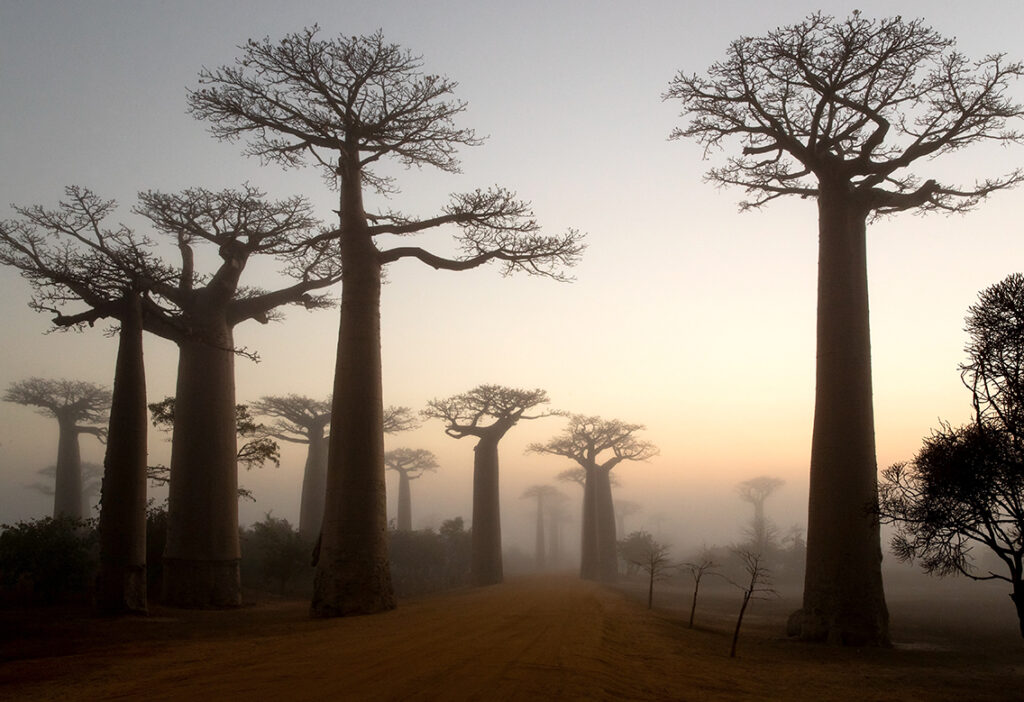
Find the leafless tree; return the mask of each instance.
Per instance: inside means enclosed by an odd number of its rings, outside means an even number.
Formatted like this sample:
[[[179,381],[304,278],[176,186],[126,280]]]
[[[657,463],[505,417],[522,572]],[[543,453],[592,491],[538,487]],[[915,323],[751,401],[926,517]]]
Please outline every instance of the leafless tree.
[[[739,153],[707,173],[711,183],[740,186],[749,196],[740,209],[756,209],[780,197],[793,195],[817,200],[819,219],[817,367],[802,638],[857,645],[888,642],[888,617],[882,585],[879,529],[871,513],[877,501],[865,244],[867,219],[908,210],[964,212],[992,193],[1017,185],[1024,177],[1020,170],[962,187],[920,177],[911,167],[978,143],[1019,143],[1022,135],[1008,126],[1023,114],[1006,90],[1024,71],[1024,66],[995,53],[975,62],[955,50],[954,44],[918,20],[869,20],[856,12],[844,21],[816,13],[799,23],[732,42],[725,59],[712,65],[704,76],[679,72],[663,97],[679,101],[688,124],[673,131],[672,138],[693,138],[704,146],[706,155],[728,147]]]
[[[401,531],[412,531],[411,504],[411,481],[420,478],[427,472],[436,472],[438,465],[435,455],[431,451],[424,449],[397,448],[386,452],[384,458],[386,468],[399,474],[397,529]]]
[[[618,568],[615,533],[616,525],[611,490],[611,470],[624,461],[645,461],[658,453],[657,448],[652,443],[637,438],[636,433],[644,429],[643,425],[626,423],[616,420],[607,420],[594,416],[570,414],[568,428],[560,435],[544,443],[530,444],[529,451],[557,455],[572,459],[584,470],[583,523],[581,543],[581,577],[585,579],[611,581],[616,580]]]
[[[472,130],[454,125],[466,104],[451,97],[456,84],[446,78],[423,73],[421,58],[384,40],[382,34],[321,39],[315,26],[272,41],[268,39],[247,41],[236,64],[200,72],[199,86],[188,95],[192,115],[208,121],[217,138],[248,140],[247,154],[289,166],[312,162],[339,191],[339,225],[326,236],[335,241],[344,272],[322,550],[315,581],[312,611],[319,617],[390,610],[395,605],[387,557],[380,343],[380,287],[383,266],[409,257],[437,269],[466,270],[498,260],[506,273],[518,271],[564,280],[563,268],[575,264],[583,249],[580,235],[573,231],[558,237],[542,236],[527,204],[506,189],[496,188],[454,195],[438,215],[420,218],[389,210],[370,213],[364,206],[365,190],[385,195],[397,193],[397,183],[375,168],[388,159],[409,166],[430,166],[448,172],[458,171],[457,149],[481,143]],[[391,235],[406,236],[448,225],[457,227],[461,255],[447,258],[417,246],[379,247]]]
[[[552,485],[532,485],[525,490],[521,497],[525,499],[534,499],[536,503],[537,516],[535,534],[535,550],[536,566],[539,571],[546,570],[548,563],[545,530],[545,520],[551,522],[551,529],[557,529],[552,512],[553,508],[557,501],[566,499],[564,494]]]
[[[640,536],[637,540],[639,547],[632,550],[628,556],[628,560],[648,575],[648,593],[647,606],[649,610],[653,607],[653,596],[655,582],[665,580],[669,575],[674,566],[669,557],[670,547],[657,541],[649,534],[642,531],[634,534]]]
[[[742,500],[750,503],[754,508],[754,515],[751,522],[750,535],[754,551],[760,553],[766,553],[769,543],[777,531],[765,514],[764,509],[764,503],[770,495],[784,484],[784,480],[768,476],[760,476],[739,483],[736,487],[736,492]]]
[[[717,569],[720,565],[714,560],[713,551],[705,546],[701,550],[693,561],[684,562],[682,565],[690,574],[694,583],[694,590],[692,598],[690,615],[688,624],[689,628],[693,628],[700,584],[705,575],[718,575]]]
[[[743,591],[743,598],[731,644],[730,657],[735,657],[739,635],[744,615],[751,599],[764,599],[771,595],[778,595],[772,586],[771,572],[763,565],[763,559],[761,554],[745,550],[739,550],[735,552],[741,560],[747,578],[742,583],[730,582]]]
[[[472,545],[471,574],[476,585],[487,585],[501,582],[503,578],[500,517],[498,445],[508,431],[520,421],[552,416],[553,411],[526,413],[549,402],[546,392],[539,389],[527,390],[494,385],[481,385],[467,392],[444,399],[431,400],[422,414],[426,417],[440,419],[445,425],[445,433],[454,438],[474,437],[478,440],[474,450]]]

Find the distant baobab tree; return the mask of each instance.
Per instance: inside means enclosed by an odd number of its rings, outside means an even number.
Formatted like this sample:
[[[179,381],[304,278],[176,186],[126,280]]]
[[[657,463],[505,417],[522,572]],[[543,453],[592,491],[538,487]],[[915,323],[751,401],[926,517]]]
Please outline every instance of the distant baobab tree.
[[[58,424],[58,443],[54,490],[54,518],[63,516],[79,519],[83,519],[83,486],[79,440],[80,435],[89,434],[102,439],[105,435],[105,430],[94,423],[106,421],[111,395],[106,387],[90,382],[59,379],[30,378],[10,384],[3,397],[4,401],[35,407],[39,414],[56,419]]]
[[[377,612],[395,607],[387,553],[380,342],[380,290],[383,267],[403,259],[415,259],[435,269],[461,271],[498,261],[506,274],[518,271],[566,281],[562,268],[575,264],[584,248],[579,233],[571,231],[562,236],[542,236],[528,205],[506,189],[496,188],[454,195],[439,214],[423,219],[389,210],[371,214],[364,209],[364,190],[390,195],[399,191],[394,180],[376,169],[380,160],[457,172],[456,149],[481,143],[472,130],[456,127],[454,121],[467,105],[451,98],[455,83],[443,77],[422,73],[422,59],[396,45],[386,43],[381,33],[321,39],[316,26],[275,39],[248,40],[234,65],[200,71],[199,86],[188,94],[191,114],[210,122],[213,135],[225,140],[248,139],[247,154],[292,167],[311,162],[339,189],[338,226],[325,233],[343,266],[341,313],[333,402],[324,526],[311,608],[314,616],[337,616]],[[408,236],[448,224],[460,229],[456,242],[462,254],[450,259],[417,246],[378,247],[390,235]]]
[[[765,515],[764,504],[768,497],[786,482],[782,479],[766,476],[760,476],[739,483],[736,487],[736,492],[742,500],[751,504],[754,509],[754,515],[751,522],[750,534],[753,551],[764,555],[768,546],[774,535],[775,529]]]
[[[923,179],[908,168],[977,143],[1020,143],[1022,134],[1007,127],[1024,112],[1007,94],[1007,86],[1024,72],[1024,66],[995,53],[975,63],[955,50],[954,41],[943,37],[917,19],[868,20],[856,12],[843,21],[818,13],[759,37],[743,37],[731,43],[726,59],[712,65],[704,76],[679,72],[663,97],[680,101],[688,124],[671,132],[672,139],[694,138],[708,154],[734,144],[738,154],[707,174],[712,183],[741,186],[750,196],[740,210],[755,209],[789,194],[817,200],[819,245],[815,411],[812,438],[807,558],[801,638],[851,645],[888,643],[888,616],[882,584],[879,528],[874,513],[877,503],[877,474],[873,416],[865,242],[866,220],[907,210],[964,212],[992,193],[1018,185],[1024,177],[1021,170],[964,187]]]
[[[568,427],[562,434],[544,443],[530,444],[529,451],[563,456],[575,460],[584,471],[583,521],[581,545],[581,578],[593,580],[614,581],[618,572],[616,529],[616,523],[611,492],[611,470],[623,461],[644,461],[658,454],[658,450],[654,445],[637,437],[636,433],[644,429],[643,425],[626,423],[616,420],[605,420],[600,417],[570,414]]]
[[[498,444],[508,431],[520,421],[552,416],[553,412],[526,413],[534,408],[549,403],[547,393],[541,389],[527,390],[494,385],[480,385],[467,392],[444,399],[431,400],[423,412],[423,416],[439,419],[445,424],[445,433],[454,438],[475,437],[474,458],[471,574],[475,585],[487,585],[501,582],[503,577],[500,516]]]
[[[559,529],[554,519],[554,506],[557,501],[566,499],[564,494],[556,488],[550,485],[532,485],[525,490],[521,497],[525,499],[535,499],[537,513],[535,535],[535,558],[536,566],[539,571],[545,570],[548,566],[547,545],[545,530],[545,520],[549,521],[552,530]]]
[[[324,495],[326,484],[327,446],[330,418],[330,400],[316,400],[299,394],[291,394],[282,396],[263,396],[252,404],[252,409],[257,414],[273,418],[273,423],[267,427],[268,434],[278,440],[307,445],[307,453],[302,480],[299,519],[299,534],[307,542],[315,542],[319,534],[323,513]]]
[[[642,505],[629,500],[615,500],[614,505],[617,528],[617,535],[620,540],[627,535],[625,522],[626,518],[643,511]]]
[[[585,487],[586,481],[586,470],[583,468],[571,468],[562,471],[556,475],[556,479],[563,482],[569,482],[577,484],[581,487]],[[618,487],[622,484],[615,474],[609,474],[609,479],[611,487]]]
[[[420,478],[427,472],[436,472],[438,465],[435,455],[431,451],[424,449],[397,448],[386,452],[384,458],[386,468],[399,474],[399,484],[397,506],[397,530],[402,531],[412,531],[411,502],[411,481]]]
[[[103,471],[103,465],[84,461],[81,464],[82,488],[82,509],[84,515],[90,515],[90,505],[99,497],[102,483]],[[55,496],[56,465],[52,464],[35,472],[40,476],[46,478],[48,482],[37,482],[26,486],[49,497]]]

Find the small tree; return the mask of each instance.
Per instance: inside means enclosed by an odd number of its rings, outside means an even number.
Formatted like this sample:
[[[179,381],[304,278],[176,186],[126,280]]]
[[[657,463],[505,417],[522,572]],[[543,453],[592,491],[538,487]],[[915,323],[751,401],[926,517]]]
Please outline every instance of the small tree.
[[[894,464],[883,473],[879,510],[882,520],[896,525],[891,550],[903,561],[919,560],[925,572],[941,575],[960,574],[976,580],[1000,580],[1010,583],[1022,637],[1024,628],[1024,414],[1024,275],[1014,274],[982,292],[977,303],[970,308],[967,321],[969,361],[961,366],[964,383],[972,391],[975,416],[973,423],[957,428],[944,423],[931,435],[911,462]],[[979,545],[992,552],[1005,566],[1006,572],[979,571],[973,563],[973,547]]]
[[[713,549],[710,549],[705,546],[693,561],[684,562],[682,565],[690,574],[694,583],[694,590],[692,598],[690,615],[688,624],[689,628],[693,628],[700,584],[705,575],[720,575],[716,570],[719,564],[713,559]]]
[[[671,138],[696,138],[707,154],[732,145],[737,154],[707,173],[711,182],[742,187],[750,196],[740,209],[756,209],[782,196],[798,196],[817,200],[819,244],[815,407],[812,436],[807,556],[801,637],[851,645],[888,643],[888,616],[882,587],[880,533],[872,512],[877,503],[877,470],[874,432],[866,260],[867,220],[907,210],[966,212],[991,193],[1017,185],[1024,177],[1021,169],[965,188],[919,177],[909,168],[977,143],[1020,143],[1022,134],[1007,127],[1024,113],[1007,92],[1008,85],[1024,73],[1024,65],[995,54],[973,63],[921,20],[869,20],[856,12],[843,21],[819,13],[761,36],[742,37],[731,44],[725,59],[712,65],[704,76],[679,72],[664,97],[679,101],[689,124],[674,131]]]
[[[411,502],[411,481],[418,479],[428,472],[436,472],[438,465],[435,455],[430,450],[422,449],[398,448],[385,453],[384,459],[386,468],[398,473],[399,478],[397,526],[398,531],[412,531]]]
[[[540,389],[526,390],[494,385],[481,385],[465,393],[448,398],[432,400],[423,412],[424,416],[442,420],[445,425],[445,433],[454,438],[475,437],[477,441],[474,452],[473,497],[473,576],[476,585],[495,584],[503,580],[500,515],[498,444],[508,431],[520,421],[551,416],[554,412],[526,413],[532,409],[549,402],[546,392]]]
[[[658,542],[647,532],[641,531],[630,534],[620,545],[620,553],[624,559],[633,564],[648,575],[648,592],[647,607],[651,609],[653,604],[654,583],[667,578],[670,572],[674,567],[668,557],[669,551],[669,546]]]
[[[39,378],[32,378],[10,384],[3,397],[4,401],[36,407],[41,415],[57,419],[59,429],[54,494],[54,518],[64,516],[74,519],[83,519],[83,486],[79,440],[80,434],[90,434],[101,438],[105,436],[104,430],[93,423],[105,421],[110,402],[110,393],[107,388],[93,383],[63,379],[55,380]]]
[[[763,599],[770,595],[777,595],[772,586],[770,571],[763,564],[761,555],[747,550],[740,550],[735,552],[741,560],[747,577],[742,583],[730,582],[743,591],[743,598],[731,644],[730,657],[735,657],[739,635],[744,615],[751,599]]]

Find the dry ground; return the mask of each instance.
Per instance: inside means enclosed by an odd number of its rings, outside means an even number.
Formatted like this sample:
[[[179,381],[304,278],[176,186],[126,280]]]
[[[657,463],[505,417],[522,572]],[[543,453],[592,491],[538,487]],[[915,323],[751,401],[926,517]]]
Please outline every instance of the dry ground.
[[[635,598],[635,587],[613,590],[566,576],[517,578],[499,586],[463,590],[406,601],[397,610],[382,615],[324,621],[308,619],[305,602],[273,601],[230,611],[185,611],[157,608],[148,618],[103,620],[60,609],[0,613],[0,700],[190,700],[201,702],[228,700],[717,700],[1024,700],[1024,643],[1005,627],[996,633],[968,611],[928,610],[910,614],[908,625],[893,632],[897,645],[889,650],[838,649],[786,640],[778,633],[791,602],[756,602],[745,625],[737,659],[727,657],[737,593],[709,590],[700,603],[698,629],[685,626],[688,593],[662,591],[658,599],[668,607],[650,612]]]

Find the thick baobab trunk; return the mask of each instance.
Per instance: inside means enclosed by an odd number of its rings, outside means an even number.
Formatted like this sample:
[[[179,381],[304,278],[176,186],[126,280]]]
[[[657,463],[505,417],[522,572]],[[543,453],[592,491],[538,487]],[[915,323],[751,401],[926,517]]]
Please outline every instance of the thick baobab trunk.
[[[597,580],[599,571],[598,564],[598,531],[597,522],[598,514],[596,497],[597,493],[596,485],[597,481],[595,477],[596,469],[588,468],[585,473],[582,514],[581,558],[580,577],[587,580]]]
[[[359,192],[358,175],[345,174],[342,186],[342,227],[344,232],[341,244],[343,280],[338,350],[334,384],[325,507],[311,609],[311,616],[326,617],[376,613],[396,607],[388,559],[380,332],[380,302],[381,270],[377,250],[367,232]]]
[[[55,479],[54,506],[54,517],[69,517],[75,519],[82,519],[84,515],[83,506],[81,464],[81,458],[79,440],[79,431],[73,419],[68,419],[58,416],[59,435]]]
[[[399,480],[397,506],[397,529],[400,531],[412,531],[411,506],[411,481],[404,471],[399,471]]]
[[[136,295],[126,301],[125,313],[121,320],[102,487],[99,527],[100,561],[97,582],[97,609],[104,614],[147,613],[146,530],[147,415],[141,301]]]
[[[479,586],[500,583],[503,579],[503,569],[501,545],[498,446],[498,440],[486,436],[481,438],[475,448],[474,464],[471,573],[474,584]]]
[[[801,638],[847,645],[888,645],[888,616],[882,584],[880,536],[877,518],[877,473],[873,419],[865,232],[866,209],[854,207],[846,190],[823,182],[819,199],[819,254],[816,393],[811,455],[807,556]]]
[[[546,569],[547,565],[546,560],[545,545],[544,522],[544,506],[543,495],[538,495],[537,505],[536,539],[535,544],[536,566],[538,571],[542,571]]]
[[[203,332],[179,342],[179,361],[175,403],[170,476],[167,541],[164,554],[164,600],[166,604],[182,607],[227,607],[241,605],[239,564],[240,552],[238,529],[237,456],[233,335],[224,319],[203,319]]]
[[[562,558],[561,549],[561,525],[559,522],[559,512],[552,511],[550,518],[548,533],[548,560],[553,567],[560,567]]]
[[[328,447],[323,428],[310,429],[308,449],[303,478],[300,507],[299,528],[300,536],[309,543],[315,542],[320,532],[323,519],[325,497]]]
[[[1010,596],[1015,606],[1019,623],[1019,627],[1022,637],[1024,637],[1024,583],[1019,578],[1019,574],[1017,574],[1013,583],[1013,591]]]
[[[618,562],[616,532],[616,525],[610,480],[610,470],[603,468],[598,468],[594,470],[595,486],[595,494],[598,567],[597,571],[598,579],[604,582],[614,582],[618,576]]]

